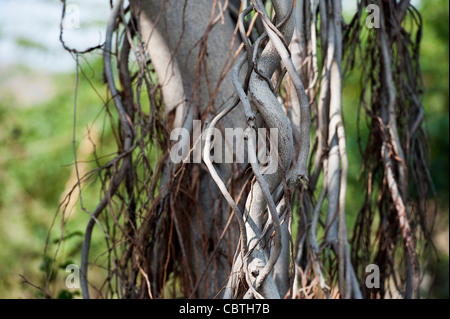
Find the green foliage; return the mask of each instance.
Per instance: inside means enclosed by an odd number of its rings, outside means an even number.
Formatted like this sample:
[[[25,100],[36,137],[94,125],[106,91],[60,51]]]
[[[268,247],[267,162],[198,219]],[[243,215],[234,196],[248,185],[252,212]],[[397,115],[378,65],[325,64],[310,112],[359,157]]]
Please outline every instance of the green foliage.
[[[33,41],[29,39],[22,37],[16,39],[16,44],[19,46],[29,49],[35,49],[43,51],[47,51],[47,47],[38,42]]]
[[[58,294],[57,299],[75,299],[73,298],[80,295],[80,293],[79,291],[71,292],[65,289],[62,289]]]
[[[424,26],[421,50],[421,63],[426,90],[424,101],[426,116],[426,125],[430,138],[431,164],[431,173],[442,204],[448,206],[448,196],[449,182],[448,178],[449,164],[448,158],[449,146],[449,42],[449,2],[445,0],[435,0],[431,1],[423,1],[423,8],[420,9],[423,19]]]
[[[426,117],[426,125],[429,136],[431,172],[438,195],[439,205],[439,215],[436,227],[436,240],[441,241],[442,235],[446,240],[447,251],[439,251],[440,260],[436,263],[428,266],[429,270],[437,272],[432,280],[433,288],[430,297],[435,298],[449,298],[449,283],[448,236],[448,218],[449,166],[449,43],[449,2],[445,0],[434,0],[432,1],[423,1],[423,6],[420,10],[423,17],[424,29],[421,50],[421,63],[426,90],[424,102]]]

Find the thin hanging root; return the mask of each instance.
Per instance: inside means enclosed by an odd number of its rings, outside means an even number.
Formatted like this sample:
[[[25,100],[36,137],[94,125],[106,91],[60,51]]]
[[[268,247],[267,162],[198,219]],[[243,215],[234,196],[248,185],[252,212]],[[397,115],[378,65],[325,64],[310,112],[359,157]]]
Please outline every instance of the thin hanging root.
[[[252,275],[256,278],[255,283],[255,289],[250,282],[250,289],[245,298],[252,296],[263,297],[257,291],[261,285],[265,283],[267,277],[272,270],[276,262],[281,251],[281,230],[275,203],[272,197],[272,193],[281,181],[281,176],[277,173],[273,176],[269,176],[268,181],[263,177],[256,160],[256,150],[252,138],[248,133],[255,130],[255,118],[251,110],[251,107],[246,94],[239,82],[238,74],[245,60],[244,55],[238,59],[233,77],[233,81],[240,100],[242,102],[247,119],[248,130],[246,132],[246,138],[250,153],[254,160],[251,161],[253,171],[257,180],[257,186],[254,190],[257,198],[262,203],[258,205],[269,204],[269,209],[275,229],[275,245],[270,254],[269,260],[267,264],[258,256],[253,257],[251,265],[247,265],[249,257],[246,252],[241,251],[241,255],[244,259],[244,270],[247,281],[249,280],[248,270],[252,269]],[[273,88],[265,70],[259,70],[257,65],[254,64],[253,59],[250,55],[251,51],[247,38],[247,33],[244,29],[243,17],[252,11],[253,7],[249,7],[240,15],[239,24],[240,31],[246,46],[248,65],[250,70],[254,69],[251,65],[255,65],[258,74],[264,75],[265,80],[269,87],[269,97],[275,104],[279,104],[272,92]],[[276,109],[277,114],[271,110],[267,113],[263,107],[266,99],[256,94],[255,98],[261,113],[267,124],[273,123],[272,127],[280,128],[278,125],[280,120],[287,123],[285,115],[279,106]],[[288,131],[284,131],[290,126],[285,124],[281,127],[283,130],[282,137],[287,137],[291,141],[289,145],[282,145],[282,149],[277,150],[282,153],[282,158],[286,167],[290,164],[292,156],[292,143]],[[238,210],[237,205],[231,199],[222,182],[216,175],[211,163],[209,161],[207,165],[215,180],[228,202],[232,205],[233,209]],[[272,40],[276,38],[281,42],[285,41],[285,37],[272,24],[269,28],[265,16],[263,18],[266,31]],[[249,210],[249,218],[255,221],[261,220],[261,209],[256,207],[250,197],[247,201],[247,206]],[[241,239],[244,235],[249,236],[246,232],[250,231],[252,238],[258,235],[262,230],[258,231],[247,224],[246,231],[241,229]],[[263,291],[273,297],[279,297],[275,287],[271,288],[265,287]],[[290,8],[282,20],[283,24],[287,22],[292,13],[293,5],[293,1],[289,1]],[[258,13],[267,15],[264,11],[260,11],[261,5],[258,1],[253,3],[258,9]],[[287,9],[278,3],[274,3],[275,8],[282,9]],[[283,61],[287,61],[290,57],[282,51],[283,57]],[[250,87],[255,86],[255,80],[250,79]],[[289,39],[292,37],[292,29],[290,27],[288,33]],[[260,39],[253,52],[257,52],[259,43],[263,40]],[[205,151],[209,152],[210,144],[206,144]],[[214,127],[216,121],[213,120],[209,128]],[[268,72],[272,74],[276,65],[271,65],[272,71]],[[207,143],[210,142],[211,132],[207,138]],[[266,48],[264,52],[272,52]],[[223,111],[221,115],[227,115]],[[229,291],[225,295],[230,296]],[[306,176],[306,172],[301,176]],[[206,157],[210,155],[205,153]],[[258,85],[262,84],[260,81]]]
[[[420,154],[420,150],[427,140],[420,125],[423,112],[421,101],[423,94],[423,84],[419,61],[420,36],[422,32],[422,21],[420,15],[408,0],[397,2],[380,0],[375,2],[380,8],[380,28],[371,30],[366,41],[362,42],[362,34],[365,27],[364,14],[356,15],[350,24],[344,41],[349,56],[347,68],[352,69],[356,64],[360,64],[362,68],[363,85],[360,96],[361,104],[369,124],[370,134],[366,143],[358,137],[364,162],[365,201],[357,219],[352,240],[352,258],[355,265],[362,264],[368,259],[378,265],[385,279],[376,295],[363,287],[366,297],[379,297],[384,298],[398,294],[406,298],[419,298],[420,275],[418,249],[432,247],[429,235],[430,229],[426,222],[428,212],[425,203],[429,194],[433,189],[432,181],[427,176],[428,164]],[[358,12],[362,12],[369,1],[359,1]],[[402,261],[395,258],[400,249],[405,257]],[[378,228],[375,240],[370,236],[374,226]],[[412,22],[406,27],[404,22],[407,14]],[[400,247],[398,237],[402,237],[404,246]],[[363,273],[362,265],[357,273]],[[400,267],[400,263],[405,263],[405,267]],[[399,272],[405,268],[404,274]]]
[[[114,5],[108,24],[104,49],[104,60],[105,76],[115,104],[125,136],[124,147],[125,152],[128,152],[132,146],[133,133],[126,113],[118,94],[114,81],[111,64],[111,58],[112,36],[116,26],[116,21],[123,4],[123,0],[118,0]],[[111,183],[108,191],[102,199],[94,211],[86,229],[82,250],[81,259],[81,283],[83,298],[89,299],[88,276],[88,264],[89,254],[92,232],[96,220],[107,205],[111,197],[114,195],[125,176],[128,170],[129,161],[124,159],[117,174],[113,179]],[[131,152],[127,154],[131,157]]]
[[[278,152],[282,161],[282,167],[286,168],[290,165],[292,158],[292,138],[289,131],[289,126],[287,118],[281,106],[266,81],[254,73],[251,78],[249,86],[252,98],[268,128],[275,127],[279,129],[278,135],[279,139],[283,143],[278,142]],[[258,182],[254,187],[253,192],[254,200],[248,197],[246,207],[249,212],[249,221],[247,224],[247,229],[249,237],[249,241],[256,241],[260,236],[261,231],[263,227],[262,221],[264,209],[266,205],[264,190]],[[269,42],[263,51],[262,55],[257,62],[257,66],[260,72],[269,78],[273,73],[281,60],[278,54],[274,48],[273,43]],[[265,262],[265,254],[262,247],[253,250],[251,258],[251,262],[249,266],[253,271],[257,278],[262,273],[265,277],[265,271],[270,270],[264,266],[272,267],[273,260],[277,261],[278,255],[271,255],[277,251],[271,252],[269,258],[269,264]],[[272,277],[268,276],[261,283],[261,291],[264,297],[271,298],[280,298]],[[278,186],[283,178],[279,172],[275,172],[277,173],[265,175],[264,178],[269,190],[267,193],[272,193]],[[273,2],[275,10],[280,16],[281,21],[289,12],[289,6],[293,3],[288,3]],[[288,22],[281,28],[284,38],[290,40],[293,31],[291,23]],[[266,32],[274,32],[265,26]],[[281,233],[274,236],[281,239]],[[268,65],[262,61],[271,61]],[[272,209],[272,215],[277,212]],[[271,151],[276,153],[276,149]],[[245,297],[250,297],[247,293]],[[258,4],[253,2],[255,6]]]
[[[280,57],[291,79],[300,102],[301,119],[300,128],[300,150],[294,171],[290,179],[292,186],[297,187],[300,185],[302,179],[308,180],[307,175],[307,164],[310,148],[310,127],[311,123],[309,102],[301,79],[293,63],[287,48],[277,35],[266,22],[266,20],[263,20],[264,27],[268,35]],[[292,15],[292,9],[290,6],[288,16]],[[260,6],[262,6],[260,0],[256,0],[256,3]],[[263,11],[263,15],[268,18],[267,13]],[[291,1],[292,6],[293,1]]]
[[[220,113],[213,119],[207,131],[205,145],[204,150],[203,159],[213,179],[227,201],[230,206],[233,210],[238,221],[241,233],[240,232],[242,253],[244,256],[247,251],[247,241],[243,217],[243,215],[236,203],[227,189],[226,186],[217,173],[210,159],[211,141],[213,131],[218,122],[239,104],[239,100],[236,96],[228,106]]]
[[[274,228],[275,234],[274,239],[274,245],[271,251],[269,260],[257,277],[254,284],[255,286],[255,290],[258,290],[262,283],[272,270],[276,263],[281,252],[281,228],[276,207],[271,193],[267,184],[260,170],[259,165],[257,162],[256,149],[252,136],[252,129],[248,128],[246,131],[245,137],[247,141],[249,152],[249,159],[253,172],[256,177],[256,179],[262,190],[266,201],[268,205]]]
[[[389,158],[388,151],[385,143],[382,149],[386,174],[387,183],[397,212],[401,232],[412,267],[413,277],[413,294],[414,298],[419,298],[420,280],[420,268],[417,255],[415,248],[415,244],[408,218],[405,206],[403,201],[396,181],[394,175],[391,161]]]
[[[256,156],[256,149],[252,138],[252,134],[256,134],[255,129],[255,117],[251,109],[251,107],[247,97],[240,84],[237,77],[237,72],[234,72],[233,81],[235,88],[244,107],[244,111],[247,118],[247,128],[245,134],[245,138],[247,141],[249,153],[249,160],[259,185],[263,192],[266,201],[269,205],[269,210],[271,214],[272,218],[276,218],[277,223],[275,225],[275,247],[271,254],[268,262],[261,271],[248,269],[248,257],[247,252],[242,254],[244,257],[244,271],[250,287],[251,294],[259,297],[263,297],[256,291],[271,271],[276,262],[281,251],[281,231],[275,205],[271,194],[259,168]],[[258,271],[257,277],[254,284],[254,289],[249,277],[248,270],[254,276],[255,271]],[[244,61],[244,59],[239,59],[239,61]],[[247,299],[250,294],[246,294]]]
[[[309,244],[311,248],[311,251],[313,263],[313,269],[317,279],[318,276],[319,285],[329,300],[330,297],[330,288],[326,284],[325,279],[321,270],[321,266],[319,262],[319,247],[317,241],[316,233],[319,219],[320,211],[327,192],[326,176],[326,172],[324,172],[324,178],[322,190],[317,201],[316,205],[314,209],[312,223],[309,232]]]

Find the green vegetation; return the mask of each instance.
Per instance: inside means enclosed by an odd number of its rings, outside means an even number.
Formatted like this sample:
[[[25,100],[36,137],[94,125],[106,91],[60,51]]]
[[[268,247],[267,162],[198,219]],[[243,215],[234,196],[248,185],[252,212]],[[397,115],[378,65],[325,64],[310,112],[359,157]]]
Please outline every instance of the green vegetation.
[[[48,254],[44,257],[44,249],[49,229],[64,195],[71,189],[76,182],[74,178],[73,138],[75,77],[73,74],[40,76],[42,81],[48,81],[54,88],[52,95],[43,98],[43,102],[29,105],[18,102],[21,94],[28,94],[18,87],[16,92],[1,92],[4,97],[0,99],[0,244],[2,248],[0,252],[0,298],[40,296],[38,291],[26,285],[21,285],[19,274],[38,286],[44,286],[45,263],[50,263],[59,240],[61,219],[59,214],[50,237]],[[96,167],[87,134],[88,130],[92,139],[111,139],[109,127],[103,127],[105,112],[100,98],[90,86],[89,81],[102,93],[102,73],[100,64],[86,65],[82,66],[87,78],[80,77],[78,92],[76,135],[76,145],[79,155],[85,153],[78,166],[86,172]],[[85,227],[89,216],[82,211],[79,202],[68,218],[58,260],[64,264],[56,266],[57,273],[53,280],[58,276],[65,276],[65,265],[71,261],[77,264]],[[98,184],[92,182],[84,185],[83,204],[88,210],[92,210],[98,198]],[[97,152],[101,154],[110,154],[114,152],[105,141]],[[37,76],[30,71],[22,74],[23,79]],[[96,234],[95,242],[102,243],[101,234]],[[10,70],[8,76],[14,78],[14,71]],[[99,160],[102,164],[107,161],[106,157]],[[90,161],[87,166],[82,161]],[[79,195],[75,192],[74,199]]]

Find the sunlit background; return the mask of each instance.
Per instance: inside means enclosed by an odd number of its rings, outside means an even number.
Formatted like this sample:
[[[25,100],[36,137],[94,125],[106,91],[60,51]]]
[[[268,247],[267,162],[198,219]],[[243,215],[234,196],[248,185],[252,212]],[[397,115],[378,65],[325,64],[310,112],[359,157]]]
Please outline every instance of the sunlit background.
[[[105,124],[102,108],[106,90],[103,82],[100,50],[80,59],[81,71],[77,98],[76,119],[74,123],[75,59],[64,50],[59,39],[62,2],[57,0],[0,0],[0,298],[37,298],[43,295],[38,289],[22,282],[26,280],[39,287],[45,286],[44,269],[47,262],[51,261],[59,240],[58,223],[49,235],[49,230],[61,201],[77,181],[73,167],[73,137],[79,158],[81,174],[95,167],[92,155],[95,150],[87,137],[107,140],[109,131]],[[449,76],[449,4],[447,0],[412,1],[422,14],[424,23],[421,56],[423,75],[427,90],[424,101],[426,116],[425,125],[430,138],[431,171],[439,199],[439,205],[434,240],[439,259],[430,258],[422,285],[424,298],[449,298],[448,275],[449,235],[448,227],[449,119]],[[80,27],[66,26],[63,36],[66,45],[80,51],[103,43],[106,23],[110,12],[110,0],[81,0],[66,2],[79,8]],[[52,279],[55,284],[55,297],[66,298],[79,297],[79,292],[64,290],[65,264],[78,263],[84,229],[89,216],[80,208],[80,204],[75,197],[69,203],[71,213],[58,254],[63,260]],[[348,212],[350,222],[355,215],[362,199],[357,199],[361,162],[356,142],[356,106],[358,102],[358,80],[346,79],[344,93],[344,109],[348,139],[350,164]],[[84,206],[91,210],[98,199],[98,183],[93,182],[84,189]],[[345,14],[349,17],[356,6],[355,0],[343,0]],[[104,142],[101,154],[108,154],[108,143]],[[102,242],[102,235],[98,230],[93,239]],[[92,247],[101,252],[101,242]],[[50,249],[44,254],[47,238]]]

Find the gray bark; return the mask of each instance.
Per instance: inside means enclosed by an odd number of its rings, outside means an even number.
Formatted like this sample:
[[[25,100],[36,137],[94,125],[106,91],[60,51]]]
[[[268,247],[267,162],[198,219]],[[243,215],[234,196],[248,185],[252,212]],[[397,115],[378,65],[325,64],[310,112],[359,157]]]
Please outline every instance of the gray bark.
[[[212,9],[213,1],[206,0],[188,1],[183,19],[183,7],[178,0],[162,0],[142,1],[136,0],[131,2],[133,10],[138,16],[140,31],[162,87],[166,114],[175,111],[176,115],[173,127],[183,127],[192,131],[192,119],[197,119],[198,114],[203,114],[210,105],[211,99],[206,77],[204,71],[198,81],[198,58],[203,42],[194,47],[202,38],[207,30]],[[217,233],[214,225],[224,226],[228,217],[228,204],[223,201],[217,187],[209,175],[202,168],[198,201],[202,212],[193,212],[190,218],[190,238],[192,250],[199,255],[192,254],[189,261],[195,277],[205,270],[206,259],[203,254],[204,250],[203,243],[207,241],[215,242]],[[208,77],[211,87],[215,88],[221,76],[223,66],[225,65],[233,36],[233,25],[228,14],[223,14],[224,23],[219,23],[210,31],[204,58],[208,66]],[[212,298],[223,285],[230,271],[226,256],[218,254],[215,263],[211,263],[207,271],[210,275],[200,285],[197,296]],[[213,111],[227,101],[235,92],[231,82],[231,76],[229,72],[220,86],[211,109]],[[223,127],[246,127],[241,109],[237,108],[222,121]],[[230,164],[219,164],[216,168],[222,180],[228,180],[232,174]],[[216,16],[219,12],[219,7],[216,7]],[[225,243],[222,243],[224,252],[226,249]],[[203,68],[202,61],[199,68]],[[234,226],[233,233],[237,233]]]

